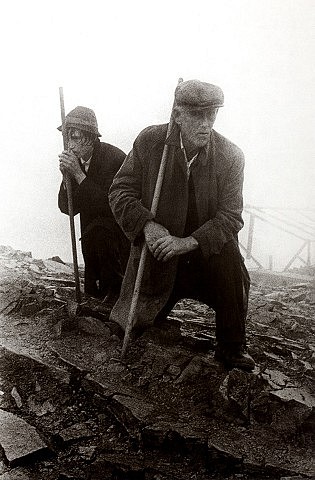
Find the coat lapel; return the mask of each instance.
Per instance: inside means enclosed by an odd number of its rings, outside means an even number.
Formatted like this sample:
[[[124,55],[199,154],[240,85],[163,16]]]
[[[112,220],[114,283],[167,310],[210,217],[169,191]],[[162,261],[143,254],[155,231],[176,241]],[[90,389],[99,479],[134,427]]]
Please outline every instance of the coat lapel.
[[[91,176],[98,177],[97,170],[98,172],[99,167],[100,147],[100,142],[97,142],[95,145],[92,156],[89,168],[87,174],[87,176]]]
[[[217,192],[216,171],[215,158],[213,154],[213,135],[208,145],[202,149],[196,162],[192,169],[191,173],[195,188],[195,193],[198,216],[198,223],[201,225],[214,216],[216,212],[217,198]]]
[[[198,158],[192,168],[191,173],[194,183],[199,225],[201,225],[211,218],[215,216],[217,209],[217,187],[215,149],[215,139],[212,131],[209,144],[206,147],[201,149]],[[165,187],[173,191],[174,185],[181,187],[174,189],[180,192],[178,199],[172,199],[168,205],[174,205],[179,202],[181,203],[181,210],[178,216],[178,222],[184,225],[186,217],[188,202],[188,189],[187,166],[185,158],[180,146],[179,127],[175,125],[165,143],[170,146],[173,152],[170,156],[168,166],[172,166],[172,170],[166,173]],[[174,216],[172,216],[171,223],[174,224]],[[164,207],[167,208],[167,202]],[[176,231],[180,232],[181,228]],[[170,179],[169,183],[167,179]]]
[[[167,228],[168,228],[173,235],[182,235],[184,228],[187,213],[188,199],[188,192],[187,173],[186,173],[183,155],[179,147],[174,145],[170,145],[168,158],[167,161],[158,208],[156,219]]]
[[[165,144],[168,145],[173,152],[173,160],[181,169],[183,173],[185,178],[187,178],[187,166],[185,158],[183,153],[181,149],[180,138],[179,134],[180,132],[179,128],[177,124],[175,124],[169,135],[166,139]]]

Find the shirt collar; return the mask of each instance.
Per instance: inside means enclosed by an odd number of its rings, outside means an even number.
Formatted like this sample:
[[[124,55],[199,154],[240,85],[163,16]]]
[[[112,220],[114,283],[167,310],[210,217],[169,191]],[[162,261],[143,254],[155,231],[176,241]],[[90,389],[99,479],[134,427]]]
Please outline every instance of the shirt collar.
[[[84,168],[86,172],[87,172],[90,166],[91,158],[92,160],[92,155],[89,157],[90,158],[85,161],[81,158],[81,160],[80,158],[81,164]]]
[[[181,134],[179,126],[175,123],[168,137],[166,138],[165,143],[166,145],[173,146],[171,145],[181,148]],[[210,139],[209,143],[205,146],[200,149],[199,155],[200,161],[203,166],[207,166],[206,165],[208,161],[209,150],[213,150],[213,143],[214,139],[213,134],[213,129],[211,132]]]
[[[198,151],[191,159],[192,160],[188,160],[187,154],[183,143],[181,132],[179,133],[180,137],[180,147],[184,154],[186,160],[188,164],[192,164],[193,162],[197,157],[199,155],[200,149]]]
[[[187,167],[187,173],[188,177],[189,177],[193,163],[195,162],[199,154],[200,150],[189,160],[188,159],[185,148],[183,142],[181,132],[179,133],[180,137],[180,143],[181,149],[184,155],[186,161]]]

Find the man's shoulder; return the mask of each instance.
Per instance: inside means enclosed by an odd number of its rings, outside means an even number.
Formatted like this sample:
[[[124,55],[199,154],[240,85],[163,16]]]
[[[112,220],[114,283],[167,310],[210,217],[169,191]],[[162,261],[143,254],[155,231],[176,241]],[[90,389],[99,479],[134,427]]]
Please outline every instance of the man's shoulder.
[[[145,128],[141,131],[137,137],[136,142],[138,143],[153,144],[158,143],[163,141],[164,143],[165,139],[168,125],[166,124],[161,124],[157,125],[152,125]]]
[[[99,150],[102,155],[110,155],[110,156],[114,155],[118,157],[125,157],[126,155],[121,149],[111,144],[104,142],[100,142],[99,145]]]
[[[239,147],[234,143],[230,140],[221,134],[214,130],[213,131],[213,139],[216,152],[224,156],[227,160],[234,161],[239,161],[240,163],[244,163],[244,154],[240,147]]]

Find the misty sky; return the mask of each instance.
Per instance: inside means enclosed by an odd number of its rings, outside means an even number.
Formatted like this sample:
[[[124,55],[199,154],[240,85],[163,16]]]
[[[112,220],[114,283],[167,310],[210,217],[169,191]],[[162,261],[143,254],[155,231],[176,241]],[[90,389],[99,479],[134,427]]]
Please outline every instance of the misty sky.
[[[62,137],[56,129],[60,122],[58,87],[63,85],[66,112],[79,104],[95,109],[103,139],[128,152],[137,134],[148,125],[167,122],[178,78],[190,79],[195,78],[220,85],[225,93],[225,107],[220,111],[214,128],[243,148],[246,159],[244,202],[261,206],[314,207],[315,167],[314,115],[315,95],[315,40],[314,36],[315,4],[314,0],[209,0],[111,1],[53,0],[25,2],[21,0],[8,2],[1,7],[1,137],[2,183],[0,191],[0,244],[23,250],[30,250],[35,258],[47,258],[55,254],[66,260],[71,261],[71,250],[68,218],[57,209],[57,194],[59,187],[58,153],[62,150]]]

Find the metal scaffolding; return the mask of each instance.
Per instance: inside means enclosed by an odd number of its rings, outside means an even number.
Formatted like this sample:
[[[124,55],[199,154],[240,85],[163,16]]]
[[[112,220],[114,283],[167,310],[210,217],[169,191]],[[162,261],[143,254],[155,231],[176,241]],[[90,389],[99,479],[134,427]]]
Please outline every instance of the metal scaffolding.
[[[259,269],[264,269],[263,265],[252,254],[254,239],[254,230],[256,222],[259,221],[266,223],[279,230],[302,241],[298,249],[286,265],[283,271],[287,271],[297,259],[307,266],[311,266],[311,246],[315,241],[315,209],[302,209],[266,207],[261,207],[250,205],[245,205],[243,212],[249,216],[247,243],[246,246],[240,243],[240,247],[245,251],[246,259],[251,260],[256,264]],[[269,257],[269,269],[272,269],[272,257]],[[302,252],[307,255],[302,256]]]

